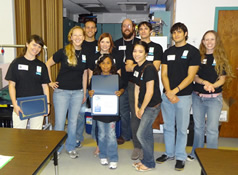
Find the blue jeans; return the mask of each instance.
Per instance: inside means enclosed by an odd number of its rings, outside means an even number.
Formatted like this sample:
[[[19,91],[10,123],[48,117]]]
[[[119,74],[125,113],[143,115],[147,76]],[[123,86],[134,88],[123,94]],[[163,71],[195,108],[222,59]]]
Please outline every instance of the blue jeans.
[[[84,139],[83,132],[84,132],[85,124],[85,111],[87,107],[86,104],[86,102],[82,104],[81,107],[78,117],[77,122],[76,136],[76,140],[80,141],[81,143]],[[87,99],[88,97],[88,92],[87,90],[86,97]]]
[[[108,158],[110,162],[118,162],[118,158],[117,141],[115,131],[115,126],[116,122],[105,123],[100,121],[97,121],[98,131],[98,141],[99,151],[100,149],[99,157],[100,159],[104,158]]]
[[[122,95],[121,95],[119,99],[120,107],[121,124],[121,136],[126,140],[130,140],[131,138],[131,134],[130,117],[130,111],[129,100],[128,93],[128,89],[127,87]]]
[[[206,131],[206,135],[207,145],[206,143],[207,148],[216,148],[218,147],[218,143],[219,129],[218,131],[219,124],[219,120],[222,108],[223,102],[222,94],[214,98],[209,98],[199,97],[197,94],[193,93],[192,96],[192,100],[193,104],[192,105],[193,113],[194,125],[195,123],[194,130],[194,137],[193,148],[191,154],[192,156],[196,156],[194,152],[196,148],[203,148],[204,146],[204,141],[205,129]],[[205,122],[205,115],[207,115],[207,119]],[[206,125],[206,130],[205,128]]]
[[[157,116],[160,110],[160,105],[159,105],[155,107],[146,107],[146,108],[140,122],[139,127],[137,131],[137,137],[142,147],[143,151],[143,158],[141,161],[145,166],[149,168],[153,168],[155,167],[154,154],[154,146],[153,129],[152,127],[153,123]]]
[[[180,99],[178,103],[172,104],[168,99],[164,93],[162,96],[162,102],[161,107],[164,123],[164,139],[166,150],[165,154],[170,157],[172,157],[176,156],[176,160],[180,160],[185,161],[187,157],[186,150],[185,151],[187,140],[187,131],[189,123],[190,117],[190,112],[192,101],[192,95],[182,96],[178,96],[179,100]],[[176,134],[176,142],[175,139],[175,132]],[[175,125],[176,127],[176,133],[175,130]]]
[[[76,132],[77,120],[78,116],[81,106],[84,94],[83,95],[83,90],[71,90],[55,89],[53,95],[53,100],[55,111],[55,128],[53,129],[60,131],[64,131],[65,124],[67,112],[68,112],[68,129],[67,127],[68,136],[65,145],[66,151],[71,151],[75,149],[76,141]],[[59,149],[59,153],[62,150],[63,146]]]

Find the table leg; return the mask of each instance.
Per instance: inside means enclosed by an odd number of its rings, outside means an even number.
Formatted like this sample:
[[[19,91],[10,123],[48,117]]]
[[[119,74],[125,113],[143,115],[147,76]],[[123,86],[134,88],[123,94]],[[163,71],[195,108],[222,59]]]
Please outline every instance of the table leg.
[[[55,171],[55,175],[58,175],[58,156],[57,151],[55,151],[54,156],[54,161]]]

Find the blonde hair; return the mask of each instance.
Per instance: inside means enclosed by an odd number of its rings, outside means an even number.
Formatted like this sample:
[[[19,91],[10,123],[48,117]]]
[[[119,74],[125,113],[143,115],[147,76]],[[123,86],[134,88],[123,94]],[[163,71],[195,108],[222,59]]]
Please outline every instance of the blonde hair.
[[[74,30],[76,29],[80,29],[83,33],[84,37],[85,35],[84,31],[80,26],[76,26],[72,28],[71,28],[68,34],[68,38],[69,44],[65,46],[65,53],[68,59],[69,60],[67,60],[70,66],[74,66],[74,68],[77,64],[77,59],[75,53],[75,49],[72,43],[72,42],[71,38]]]
[[[222,42],[217,32],[213,30],[208,30],[203,36],[201,41],[200,48],[199,48],[202,62],[205,57],[206,52],[206,48],[203,42],[205,40],[205,36],[209,33],[213,33],[215,36],[215,47],[213,52],[213,56],[216,62],[215,70],[216,70],[218,76],[224,75],[223,74],[223,72],[226,72],[226,85],[228,85],[231,81],[232,77],[234,77],[232,72],[232,68],[231,67],[228,59]]]

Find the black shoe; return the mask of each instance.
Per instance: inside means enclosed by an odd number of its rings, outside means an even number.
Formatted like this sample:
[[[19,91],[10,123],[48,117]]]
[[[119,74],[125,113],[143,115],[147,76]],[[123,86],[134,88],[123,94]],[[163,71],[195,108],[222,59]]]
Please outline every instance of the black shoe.
[[[168,157],[167,155],[163,154],[162,156],[156,159],[156,163],[161,164],[168,160],[174,160],[174,157]]]
[[[125,141],[123,137],[121,135],[118,139],[117,137],[117,141],[118,145],[124,144]]]
[[[187,157],[187,161],[193,161],[195,159],[192,155],[188,155]]]
[[[180,171],[182,171],[183,170],[185,165],[185,161],[180,160],[176,160],[175,170]]]

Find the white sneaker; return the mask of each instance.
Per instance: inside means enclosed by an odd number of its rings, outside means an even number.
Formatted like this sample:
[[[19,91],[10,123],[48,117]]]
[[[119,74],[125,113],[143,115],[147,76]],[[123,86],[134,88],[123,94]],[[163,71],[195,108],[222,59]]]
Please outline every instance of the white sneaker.
[[[79,157],[79,155],[76,150],[71,150],[73,151],[66,152],[69,154],[70,158],[74,159],[78,157]]]
[[[100,163],[103,165],[108,165],[108,160],[106,158],[102,158],[101,160],[100,158]]]
[[[116,169],[117,167],[117,162],[110,162],[109,167],[109,169]]]

